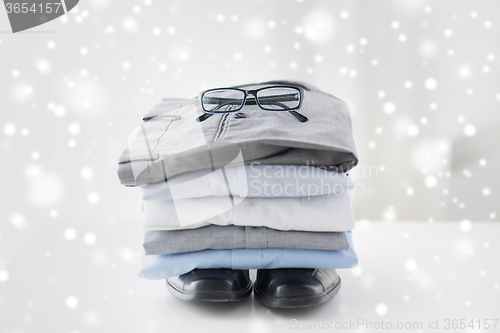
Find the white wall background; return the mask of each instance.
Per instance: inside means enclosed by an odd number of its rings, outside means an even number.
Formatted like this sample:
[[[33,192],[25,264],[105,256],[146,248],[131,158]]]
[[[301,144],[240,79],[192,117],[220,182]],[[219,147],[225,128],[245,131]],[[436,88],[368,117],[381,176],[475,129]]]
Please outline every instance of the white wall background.
[[[137,196],[119,187],[115,171],[117,158],[125,146],[129,131],[139,123],[142,115],[163,97],[192,97],[204,88],[283,78],[306,80],[350,103],[360,160],[356,181],[366,186],[366,192],[358,197],[356,212],[357,218],[408,220],[498,220],[499,178],[496,173],[500,99],[500,4],[495,1],[432,1],[419,0],[397,1],[178,1],[83,1],[68,15],[24,33],[10,34],[6,12],[0,12],[0,45],[2,174],[6,176],[3,195],[2,219],[7,220],[22,217],[31,220],[57,213],[61,216],[123,216],[123,206],[137,212]],[[372,170],[371,177],[363,171]]]

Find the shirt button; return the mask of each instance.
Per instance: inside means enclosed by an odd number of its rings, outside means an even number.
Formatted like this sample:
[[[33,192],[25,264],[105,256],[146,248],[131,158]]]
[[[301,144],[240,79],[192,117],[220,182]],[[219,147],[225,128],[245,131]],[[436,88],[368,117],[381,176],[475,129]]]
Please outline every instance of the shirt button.
[[[248,198],[245,198],[243,201],[245,205],[249,207],[253,206],[253,200]]]
[[[239,112],[240,113],[235,113],[234,118],[238,119],[243,118],[247,118],[247,115],[245,113],[241,113]]]

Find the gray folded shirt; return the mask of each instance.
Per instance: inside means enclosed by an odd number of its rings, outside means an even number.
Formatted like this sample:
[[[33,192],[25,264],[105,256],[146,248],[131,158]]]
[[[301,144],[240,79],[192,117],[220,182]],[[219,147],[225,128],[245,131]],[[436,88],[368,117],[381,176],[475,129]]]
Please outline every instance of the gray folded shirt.
[[[164,99],[150,112],[143,117],[143,123],[131,137],[130,145],[123,153],[119,160],[118,175],[123,185],[132,186],[156,183],[182,173],[207,169],[207,173],[225,166],[241,157],[245,164],[256,162],[267,164],[296,165],[306,165],[322,167],[332,171],[345,172],[356,166],[358,160],[352,132],[350,115],[346,103],[331,95],[303,82],[293,81],[272,81],[262,83],[237,86],[244,89],[255,89],[270,85],[281,85],[300,86],[304,88],[303,104],[299,112],[309,118],[307,122],[301,122],[287,112],[262,111],[257,105],[245,105],[236,117],[233,113],[216,114],[201,123],[196,122],[196,118],[203,113],[198,99]]]
[[[282,231],[264,227],[238,226],[224,226],[211,225],[200,228],[182,230],[156,231],[145,231],[144,248],[147,255],[154,255],[182,253],[214,249],[265,248],[289,248],[319,250],[345,250],[349,249],[349,245],[346,232],[316,232],[294,231]]]

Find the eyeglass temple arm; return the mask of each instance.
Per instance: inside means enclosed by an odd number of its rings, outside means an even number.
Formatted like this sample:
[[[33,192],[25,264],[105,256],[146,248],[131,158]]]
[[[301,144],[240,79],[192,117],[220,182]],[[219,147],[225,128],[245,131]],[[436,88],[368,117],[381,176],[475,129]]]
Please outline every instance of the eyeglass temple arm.
[[[220,109],[225,106],[228,106],[232,104],[240,104],[240,102],[235,102],[234,100],[232,101],[226,102],[215,107],[212,111],[216,111]],[[195,120],[198,122],[202,122],[204,121],[213,115],[213,113],[204,113]]]
[[[292,110],[293,111],[288,111],[288,112],[301,122],[307,122],[308,118],[300,113]],[[225,98],[226,102],[224,103],[219,105],[212,110],[218,110],[225,106],[229,106],[231,104],[236,104],[234,103],[240,104],[236,100],[226,99]],[[204,121],[213,115],[213,113],[204,113],[204,114],[200,116],[195,120],[198,122],[202,122]],[[271,102],[268,104],[272,104],[280,106],[284,109],[290,109],[289,107],[281,103],[277,102]],[[261,102],[263,101],[260,98]],[[255,99],[254,102],[255,104]]]
[[[296,111],[288,111],[288,112],[301,122],[307,122],[308,120],[308,118],[300,113]]]
[[[307,122],[308,120],[308,118],[300,113],[292,110],[293,111],[288,111],[288,112],[301,122]],[[271,104],[277,105],[283,107],[283,109],[291,109],[285,105],[281,103],[275,102],[277,103],[268,103]]]
[[[212,116],[214,114],[209,113],[205,113],[203,114],[197,118],[196,119],[197,122],[202,122],[206,120]]]

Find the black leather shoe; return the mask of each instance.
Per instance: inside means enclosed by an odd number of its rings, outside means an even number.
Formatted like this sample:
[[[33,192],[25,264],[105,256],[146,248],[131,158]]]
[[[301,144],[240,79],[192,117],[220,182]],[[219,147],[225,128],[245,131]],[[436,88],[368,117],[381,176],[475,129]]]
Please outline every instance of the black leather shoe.
[[[243,300],[252,293],[252,283],[249,277],[249,270],[213,269],[194,269],[194,270],[179,276],[173,277],[166,280],[167,289],[174,295],[184,300],[189,301],[222,302],[226,302]]]
[[[299,269],[287,268],[285,269],[259,269],[257,272],[257,278],[254,284],[254,289],[255,297],[263,304],[268,307],[275,308],[294,308],[307,307],[323,303],[332,298],[339,291],[341,284],[341,280],[335,269]]]

